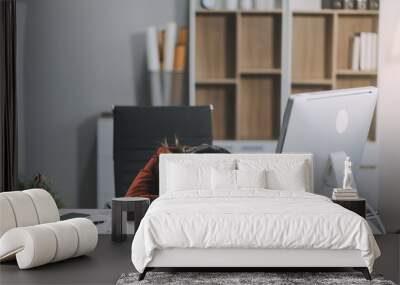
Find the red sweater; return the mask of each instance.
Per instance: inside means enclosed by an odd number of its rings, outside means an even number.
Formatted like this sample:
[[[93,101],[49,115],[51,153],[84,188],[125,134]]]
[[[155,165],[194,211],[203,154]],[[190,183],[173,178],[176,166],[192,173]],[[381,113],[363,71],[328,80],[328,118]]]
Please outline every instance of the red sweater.
[[[148,191],[151,189],[156,189],[158,194],[159,186],[159,173],[158,169],[159,163],[159,158],[160,154],[166,153],[170,153],[169,149],[165,147],[160,147],[154,155],[150,159],[146,164],[143,169],[139,172],[132,182],[125,196],[128,197],[144,197],[149,198],[152,200],[156,199],[159,196],[152,194]]]

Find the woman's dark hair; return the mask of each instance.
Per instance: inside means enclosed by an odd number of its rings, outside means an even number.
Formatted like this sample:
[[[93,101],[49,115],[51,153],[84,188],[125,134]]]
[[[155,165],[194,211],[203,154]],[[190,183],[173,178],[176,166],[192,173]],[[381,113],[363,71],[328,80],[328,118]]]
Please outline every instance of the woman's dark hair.
[[[161,141],[161,146],[166,148],[170,151],[174,153],[185,153],[188,147],[188,146],[181,144],[177,135],[174,135],[174,145],[170,145],[167,138],[164,138],[162,142]]]
[[[161,142],[161,146],[167,148],[170,152],[175,153],[230,153],[227,149],[217,146],[213,145],[203,144],[195,146],[190,146],[181,144],[178,137],[175,134],[174,139],[174,141],[175,145],[169,145],[167,138],[164,138],[163,142]]]

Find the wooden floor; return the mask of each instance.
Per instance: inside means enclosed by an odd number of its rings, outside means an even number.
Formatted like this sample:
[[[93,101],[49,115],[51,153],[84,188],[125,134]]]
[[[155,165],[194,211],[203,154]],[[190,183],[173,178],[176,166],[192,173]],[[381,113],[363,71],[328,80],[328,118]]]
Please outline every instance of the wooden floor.
[[[134,268],[131,262],[130,256],[131,238],[121,243],[112,243],[109,235],[100,235],[98,245],[96,250],[88,256],[85,256],[28,270],[19,270],[15,262],[4,263],[0,265],[0,285],[17,284],[115,284],[121,274],[125,272],[133,272]],[[400,262],[400,235],[376,236],[377,241],[382,252],[382,257],[377,260],[375,266],[374,272],[384,274],[385,278],[392,280],[396,283],[399,283]]]
[[[383,236],[375,236],[376,239],[382,254],[380,258],[377,259],[375,263],[374,270],[378,273],[383,274],[386,279],[391,280],[397,284],[400,284],[400,234],[390,234]]]

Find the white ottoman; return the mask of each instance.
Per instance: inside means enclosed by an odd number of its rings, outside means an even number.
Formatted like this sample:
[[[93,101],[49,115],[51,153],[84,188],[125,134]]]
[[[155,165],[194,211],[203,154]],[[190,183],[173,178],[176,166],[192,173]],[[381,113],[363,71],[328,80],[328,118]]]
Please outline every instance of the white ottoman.
[[[83,218],[79,218],[62,221],[60,221],[59,213],[54,200],[48,192],[42,189],[29,189],[31,190],[8,192],[0,193],[0,262],[16,258],[18,265],[20,269],[26,269],[86,254],[95,249],[98,239],[98,234],[96,226],[90,220]]]

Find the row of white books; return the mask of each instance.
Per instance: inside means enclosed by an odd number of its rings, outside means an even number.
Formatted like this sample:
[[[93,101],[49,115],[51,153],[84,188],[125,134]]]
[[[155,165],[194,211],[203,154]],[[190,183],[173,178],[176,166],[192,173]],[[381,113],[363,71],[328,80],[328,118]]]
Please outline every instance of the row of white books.
[[[332,199],[341,200],[350,200],[357,199],[359,198],[358,193],[356,189],[346,189],[334,188],[332,195]]]
[[[373,71],[377,70],[378,64],[378,37],[377,33],[361,32],[361,33],[353,37],[352,58],[352,70]]]

